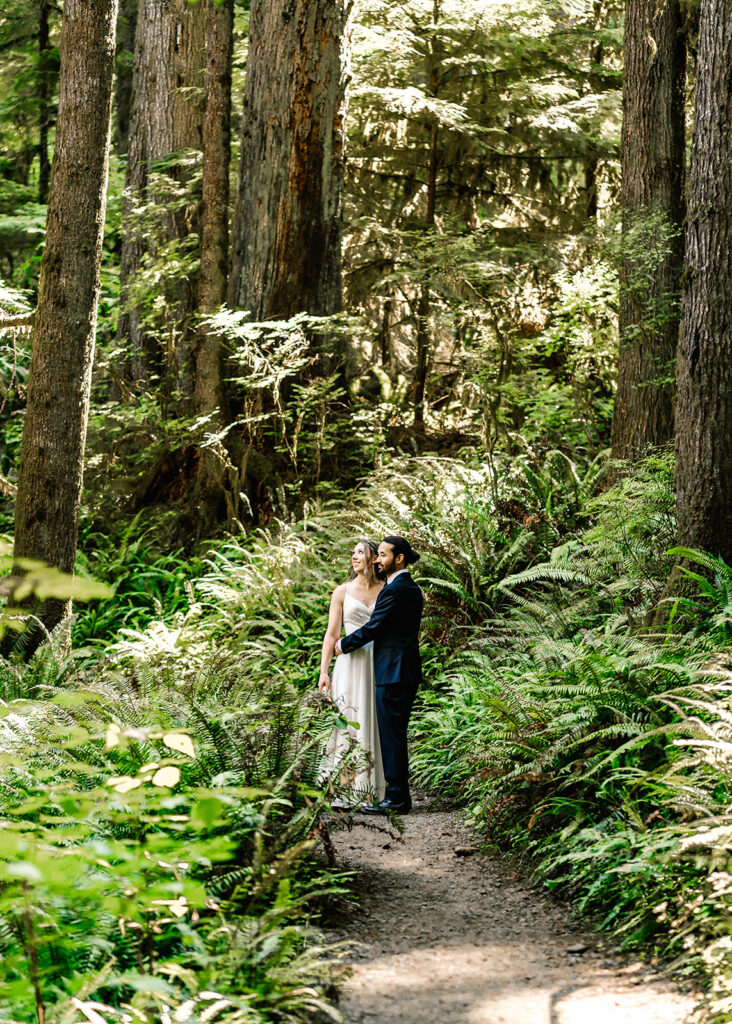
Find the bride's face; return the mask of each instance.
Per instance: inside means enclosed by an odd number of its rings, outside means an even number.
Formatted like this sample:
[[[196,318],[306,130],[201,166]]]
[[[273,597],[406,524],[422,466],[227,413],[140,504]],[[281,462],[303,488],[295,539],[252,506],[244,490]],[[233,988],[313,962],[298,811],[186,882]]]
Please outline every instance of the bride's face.
[[[370,563],[370,559],[368,554],[363,545],[357,544],[352,552],[351,561],[353,571],[357,574],[365,574]]]

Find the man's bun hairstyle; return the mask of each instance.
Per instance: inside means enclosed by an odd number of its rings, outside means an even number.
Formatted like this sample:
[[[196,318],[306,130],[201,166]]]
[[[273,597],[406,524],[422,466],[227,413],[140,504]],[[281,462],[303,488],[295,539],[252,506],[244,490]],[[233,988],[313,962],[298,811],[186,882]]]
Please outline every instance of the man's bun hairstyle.
[[[412,565],[419,561],[421,555],[413,550],[409,542],[403,536],[386,536],[382,542],[391,545],[396,555],[400,554],[404,555],[406,565]]]

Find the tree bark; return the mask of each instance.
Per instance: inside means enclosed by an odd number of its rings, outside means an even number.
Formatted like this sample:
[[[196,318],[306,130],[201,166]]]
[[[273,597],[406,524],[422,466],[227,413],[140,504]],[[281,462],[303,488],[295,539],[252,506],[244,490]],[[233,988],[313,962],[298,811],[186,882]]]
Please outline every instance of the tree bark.
[[[685,262],[686,270],[677,374],[676,484],[679,543],[720,555],[732,565],[732,6],[729,0],[703,0],[700,19],[695,118],[691,157]]]
[[[123,214],[124,225],[120,278],[123,307],[118,324],[118,340],[129,350],[129,375],[138,382],[145,382],[154,374],[162,374],[168,382],[167,390],[176,385],[188,396],[193,392],[190,362],[190,319],[194,308],[195,282],[184,277],[167,288],[164,296],[170,326],[167,338],[153,337],[143,327],[140,309],[130,302],[130,288],[150,245],[144,233],[134,228],[133,210],[156,199],[150,186],[150,175],[165,161],[165,174],[184,186],[190,178],[191,170],[174,159],[184,151],[202,151],[202,102],[205,60],[205,5],[184,0],[139,0],[133,72],[126,193]],[[199,232],[200,211],[198,202],[194,197],[186,208],[165,214],[158,226],[164,239],[184,239]]]
[[[42,258],[16,504],[14,555],[18,558],[41,560],[70,574],[74,569],[99,289],[110,135],[115,21],[118,0],[65,0],[62,25],[60,91],[56,141],[50,186],[45,250]],[[49,631],[68,614],[70,601],[46,601],[41,618]]]
[[[228,273],[228,245],[229,170],[231,153],[231,96],[234,10],[233,0],[207,0],[207,54],[204,131],[202,226],[201,233],[201,265],[198,283],[198,311],[204,315],[216,311],[226,300]],[[222,360],[221,339],[203,330],[199,335],[196,349],[195,398],[196,413],[204,415],[223,410]]]
[[[117,156],[124,157],[128,150],[132,90],[133,60],[138,7],[138,0],[120,0],[120,4],[117,23],[116,68],[114,116],[114,143]]]
[[[421,286],[420,296],[418,304],[416,338],[416,360],[414,390],[414,429],[423,432],[425,424],[424,418],[430,357],[430,334],[429,327],[430,305],[430,280],[428,276]],[[438,141],[439,127],[435,120],[430,129],[430,138],[427,173],[427,194],[425,223],[429,231],[435,231],[437,183],[439,165]],[[430,95],[436,99],[439,93],[440,71],[440,64],[433,37],[430,45],[426,62],[426,73],[428,78]],[[441,12],[441,0],[433,0],[432,26],[436,34]]]
[[[48,200],[50,173],[49,140],[51,90],[51,80],[49,64],[50,32],[49,20],[50,16],[51,0],[39,0],[39,31],[38,35],[39,57],[38,90],[39,118],[39,171],[38,202],[44,205]]]
[[[686,51],[679,0],[655,4],[642,0],[627,0],[625,19],[625,65],[623,85],[622,178],[623,247],[620,294],[620,344],[617,388],[612,428],[613,457],[634,459],[673,438],[673,364],[678,338],[683,242],[685,151],[684,99]]]
[[[341,221],[345,147],[346,87],[349,67],[348,0],[252,0],[250,32],[237,202],[233,225],[232,271],[229,294],[230,306],[249,310],[255,320],[286,318],[302,311],[325,316],[341,309]]]
[[[201,265],[197,291],[199,315],[204,317],[220,308],[226,300],[228,277],[229,172],[231,155],[231,102],[234,6],[233,0],[206,0],[206,36],[207,54],[203,143],[203,187],[201,245]],[[222,440],[210,441],[202,449],[193,497],[200,534],[205,533],[225,516],[232,528],[238,516],[239,475]],[[195,352],[194,404],[197,415],[208,417],[208,430],[213,434],[228,421],[226,396],[223,378],[223,358],[222,339],[204,327],[198,330]]]
[[[426,394],[426,385],[429,366],[430,344],[429,318],[430,314],[430,301],[429,297],[430,283],[428,279],[420,287],[420,294],[417,306],[416,327],[416,359],[414,389],[414,414],[413,425],[416,431],[423,431],[425,426],[424,417]]]
[[[588,150],[584,161],[582,194],[583,198],[580,219],[579,230],[585,230],[587,226],[597,222],[598,204],[598,181],[599,157],[596,138],[588,137]],[[593,42],[590,54],[590,59],[593,66],[588,77],[588,87],[591,92],[598,93],[603,91],[602,76],[600,72],[604,57],[604,48],[602,42]],[[599,31],[605,18],[604,4],[603,0],[596,0],[594,7],[594,28]]]

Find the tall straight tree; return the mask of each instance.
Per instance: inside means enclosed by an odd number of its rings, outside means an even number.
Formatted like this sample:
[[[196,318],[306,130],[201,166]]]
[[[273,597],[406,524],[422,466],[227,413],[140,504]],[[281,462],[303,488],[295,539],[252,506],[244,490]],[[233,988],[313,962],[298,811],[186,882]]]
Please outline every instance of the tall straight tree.
[[[203,142],[203,192],[201,234],[201,264],[197,290],[197,307],[200,317],[215,312],[226,300],[228,278],[229,236],[229,175],[231,152],[231,98],[234,10],[234,0],[206,0],[206,49],[207,53]],[[193,500],[197,513],[196,519],[200,535],[210,531],[225,516],[233,526],[238,514],[239,477],[223,442],[210,440],[201,448],[199,466]],[[227,419],[223,371],[222,339],[203,324],[198,330],[194,350],[194,408],[199,416],[206,417],[211,433],[221,429]]]
[[[622,151],[622,185],[623,249],[621,269],[620,346],[617,389],[612,428],[612,449],[615,458],[633,458],[673,438],[673,362],[678,340],[679,313],[683,251],[682,227],[684,215],[685,133],[684,99],[686,51],[680,0],[663,0],[649,4],[648,0],[627,0],[625,12]]]
[[[144,329],[141,311],[130,295],[153,234],[136,224],[134,210],[154,201],[167,202],[168,198],[157,197],[151,185],[151,173],[164,167],[165,175],[182,186],[191,178],[191,166],[175,158],[183,152],[202,149],[203,92],[205,60],[205,5],[184,0],[139,0],[138,6],[132,88],[121,265],[121,290],[124,307],[118,323],[118,340],[128,353],[131,378],[145,382],[153,372],[173,376],[186,392],[191,392],[189,319],[195,306],[195,283],[185,275],[173,282],[164,298],[171,311],[172,342],[168,337],[164,355],[160,338],[151,337]],[[188,238],[199,231],[200,212],[195,201],[187,206],[179,204],[167,214],[158,214],[155,221],[156,244]]]
[[[109,151],[117,0],[65,0],[62,22],[60,92],[55,150],[52,164],[45,249],[42,259],[15,514],[15,557],[43,561],[68,573],[73,572],[76,546],[98,301]],[[68,601],[46,601],[41,617],[50,630],[68,613]]]
[[[676,454],[676,482],[678,538],[681,545],[708,550],[732,564],[732,10],[729,0],[703,0],[700,13],[695,118],[691,157],[685,261],[686,272],[677,373]]]
[[[414,426],[416,430],[424,430],[424,419],[429,362],[430,330],[429,326],[430,308],[430,281],[428,277],[421,284],[417,307],[416,328],[416,361],[414,385]],[[438,148],[439,122],[435,117],[430,127],[427,170],[426,209],[425,223],[428,231],[435,231],[437,184],[439,166],[439,153]],[[425,77],[428,84],[429,96],[438,99],[440,80],[440,55],[436,46],[441,9],[441,0],[433,0],[431,31],[425,60]]]
[[[122,157],[126,155],[128,146],[132,83],[133,60],[138,4],[138,0],[120,0],[117,25],[116,67],[113,140],[116,153]]]
[[[231,152],[231,96],[234,8],[233,0],[206,0],[206,52],[207,56],[203,140],[203,192],[201,238],[201,265],[198,283],[198,312],[205,315],[218,309],[226,300],[228,276],[228,261],[229,171]],[[198,338],[195,353],[195,412],[204,415],[223,410],[222,359],[220,339],[207,331],[201,331]]]
[[[49,137],[52,82],[50,70],[50,14],[51,4],[50,0],[39,0],[39,23],[38,42],[39,48],[38,79],[39,139],[39,172],[38,201],[42,204],[47,203],[50,174]]]
[[[256,320],[290,316],[301,311],[327,316],[341,308],[341,218],[345,149],[345,108],[349,57],[348,16],[351,0],[252,0],[238,191],[233,227],[232,270],[229,293],[229,305],[250,311]]]

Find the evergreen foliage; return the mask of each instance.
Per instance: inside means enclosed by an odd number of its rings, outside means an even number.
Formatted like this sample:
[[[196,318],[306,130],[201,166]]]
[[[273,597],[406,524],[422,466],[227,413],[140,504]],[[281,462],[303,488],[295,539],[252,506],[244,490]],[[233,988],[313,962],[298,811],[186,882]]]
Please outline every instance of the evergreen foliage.
[[[328,812],[346,784],[324,757],[330,733],[347,725],[341,710],[313,692],[332,589],[346,576],[348,551],[356,538],[403,533],[422,555],[417,576],[427,596],[421,649],[426,679],[413,721],[413,766],[420,784],[436,800],[457,805],[487,844],[516,854],[541,882],[637,953],[710,983],[702,1017],[714,1023],[732,1019],[730,809],[732,568],[717,556],[727,538],[707,553],[678,543],[673,457],[660,449],[632,465],[608,462],[622,301],[635,309],[623,339],[640,349],[679,318],[676,287],[659,288],[660,267],[678,247],[678,228],[653,211],[619,225],[623,4],[607,1],[360,0],[354,7],[349,111],[333,128],[348,157],[343,202],[343,313],[254,320],[250,310],[196,306],[204,155],[194,148],[148,165],[144,195],[125,194],[126,140],[118,133],[110,178],[78,554],[74,579],[38,561],[13,563],[10,536],[0,538],[1,587],[18,601],[0,619],[0,1013],[8,1022],[286,1022],[333,1019],[331,968],[340,951],[322,946],[322,915],[349,900],[350,882],[334,865],[331,829],[354,821]],[[55,137],[62,4],[10,1],[0,19],[0,528],[11,534],[46,215],[44,182]],[[25,624],[36,622],[25,598],[70,597],[82,602],[32,657]],[[249,2],[235,0],[232,110],[243,107]],[[199,416],[192,379],[203,340],[215,354],[216,397]],[[125,320],[132,313],[147,347],[131,375]],[[140,251],[120,297],[121,251],[135,236]],[[643,385],[669,390],[675,368],[664,358]],[[693,57],[698,4],[684,4],[684,36]],[[204,81],[184,91],[192,109],[203,111]],[[345,767],[363,768],[368,755],[354,742]],[[117,68],[131,67],[129,25]],[[720,439],[699,429],[706,452]]]

